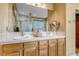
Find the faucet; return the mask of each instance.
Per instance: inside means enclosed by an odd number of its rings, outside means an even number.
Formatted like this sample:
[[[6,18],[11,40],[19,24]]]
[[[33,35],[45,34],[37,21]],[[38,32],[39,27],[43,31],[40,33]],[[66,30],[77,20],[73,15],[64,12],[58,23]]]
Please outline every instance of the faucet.
[[[24,35],[22,30],[22,37]]]
[[[9,30],[8,25],[6,28],[7,33]]]

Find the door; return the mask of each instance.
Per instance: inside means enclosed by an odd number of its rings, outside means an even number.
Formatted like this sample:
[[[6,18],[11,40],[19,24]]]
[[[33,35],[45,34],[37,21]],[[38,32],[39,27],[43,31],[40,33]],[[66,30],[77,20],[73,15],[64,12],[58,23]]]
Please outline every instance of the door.
[[[39,41],[39,56],[48,56],[48,41]]]
[[[27,42],[25,43],[24,44],[24,56],[38,56],[38,42]]]
[[[59,38],[58,41],[58,56],[65,56],[66,55],[65,50],[66,49],[65,46],[66,48],[65,43],[65,38]]]
[[[38,56],[38,54],[37,47],[30,47],[26,49],[24,49],[24,56]]]
[[[76,14],[76,47],[79,48],[79,14]]]
[[[57,56],[57,39],[54,40],[54,39],[50,40],[49,41],[49,56]]]

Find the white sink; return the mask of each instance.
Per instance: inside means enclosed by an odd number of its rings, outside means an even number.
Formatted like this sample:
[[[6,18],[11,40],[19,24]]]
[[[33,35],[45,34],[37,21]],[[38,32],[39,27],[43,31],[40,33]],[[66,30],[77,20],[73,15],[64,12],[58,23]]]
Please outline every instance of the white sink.
[[[18,40],[26,40],[34,38],[30,35],[25,35],[23,36],[18,36],[13,38],[13,39]]]

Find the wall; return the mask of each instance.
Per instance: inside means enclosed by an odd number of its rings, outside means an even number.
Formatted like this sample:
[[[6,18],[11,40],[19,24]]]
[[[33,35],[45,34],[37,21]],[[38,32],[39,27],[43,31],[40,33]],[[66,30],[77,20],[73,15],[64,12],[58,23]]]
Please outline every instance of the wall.
[[[8,4],[7,3],[3,4],[5,3],[0,3],[0,40],[2,40],[2,38],[6,38],[6,33],[3,32],[6,32],[8,24]],[[4,34],[3,35],[3,33],[4,33]],[[5,35],[5,36],[4,37],[4,35]]]
[[[13,25],[14,27],[13,23],[14,25],[14,19],[12,9],[13,4],[7,4],[9,3],[2,4],[4,3],[1,4],[0,2],[0,32],[3,32],[7,31],[7,26],[8,28],[8,30],[13,31]]]
[[[0,32],[2,32],[6,31],[6,27],[8,26],[8,4],[6,2],[5,4],[3,3],[1,4],[0,2]]]
[[[58,3],[56,4],[55,2],[54,7],[54,11],[49,11],[48,14],[48,19],[50,23],[52,20],[58,20],[56,21],[60,22],[61,26],[60,24],[60,29],[57,31],[61,31],[65,32],[66,27],[65,23],[66,25],[66,13],[65,15],[66,11],[66,4],[62,3]],[[49,30],[50,32],[50,27]]]
[[[66,4],[66,53],[67,55],[71,55],[75,54],[75,10],[79,8],[79,4],[75,3],[77,4]]]
[[[14,22],[13,20],[13,16],[12,13],[13,15],[12,10],[12,4],[4,3],[1,4],[0,2],[0,41],[2,39],[6,39],[8,35],[7,32],[7,31],[11,30],[9,31],[13,31],[13,28],[14,24],[13,26]],[[7,27],[8,27],[8,28],[7,29]]]
[[[15,21],[15,17],[13,15],[13,6],[14,4],[13,3],[9,3],[8,6],[8,28],[10,32],[13,32],[14,31]]]

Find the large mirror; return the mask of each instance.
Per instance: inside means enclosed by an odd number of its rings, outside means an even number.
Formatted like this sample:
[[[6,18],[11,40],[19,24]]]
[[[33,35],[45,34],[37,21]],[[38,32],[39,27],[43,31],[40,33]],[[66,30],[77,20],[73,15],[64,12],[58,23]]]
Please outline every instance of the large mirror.
[[[32,32],[33,27],[35,29],[39,29],[43,31],[46,31],[47,29],[46,24],[47,24],[48,10],[46,9],[35,7],[31,5],[23,3],[18,3],[14,4],[9,4],[9,19],[8,23],[9,23],[8,27],[8,31],[19,32]]]

